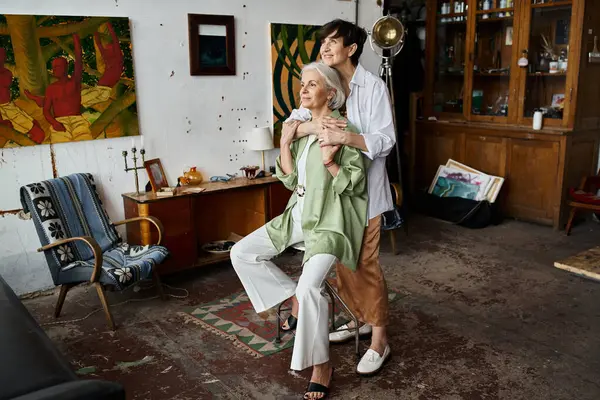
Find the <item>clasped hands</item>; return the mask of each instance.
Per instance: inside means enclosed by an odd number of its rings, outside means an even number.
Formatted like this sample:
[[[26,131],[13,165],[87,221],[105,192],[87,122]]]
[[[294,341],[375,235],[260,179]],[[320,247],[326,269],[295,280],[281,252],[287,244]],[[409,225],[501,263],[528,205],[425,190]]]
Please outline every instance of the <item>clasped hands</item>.
[[[335,155],[344,143],[346,138],[347,133],[343,130],[348,126],[346,121],[327,116],[322,118],[314,119],[310,122],[306,122],[308,131],[317,135],[317,139],[321,149],[322,157],[324,164],[329,164],[333,159]],[[284,122],[281,137],[281,145],[288,145],[298,138],[297,134],[297,129],[301,121],[292,120],[288,122]]]

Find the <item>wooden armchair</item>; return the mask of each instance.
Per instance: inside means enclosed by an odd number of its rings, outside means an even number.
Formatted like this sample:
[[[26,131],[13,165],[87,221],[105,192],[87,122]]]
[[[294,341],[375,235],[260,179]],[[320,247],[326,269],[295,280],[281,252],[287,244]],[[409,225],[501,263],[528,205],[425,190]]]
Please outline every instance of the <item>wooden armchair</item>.
[[[114,330],[115,326],[105,294],[105,285],[119,290],[123,290],[153,275],[160,297],[165,298],[156,267],[168,256],[168,250],[160,245],[163,234],[163,227],[160,221],[153,217],[138,217],[111,223],[97,194],[93,179],[90,174],[74,174],[69,176],[27,185],[21,188],[21,201],[25,212],[31,213],[42,247],[37,250],[44,253],[55,285],[61,288],[55,311],[55,317],[59,317],[68,291],[74,286],[83,282],[90,282],[95,286],[110,328]],[[158,240],[156,245],[136,246],[123,243],[115,226],[142,221],[153,224],[158,232]]]
[[[571,188],[569,192],[571,199],[568,204],[571,208],[570,214],[566,228],[566,236],[570,235],[574,219],[579,211],[586,210],[600,212],[600,198],[597,194],[600,187],[600,170],[598,175],[585,177],[582,180],[578,189]]]

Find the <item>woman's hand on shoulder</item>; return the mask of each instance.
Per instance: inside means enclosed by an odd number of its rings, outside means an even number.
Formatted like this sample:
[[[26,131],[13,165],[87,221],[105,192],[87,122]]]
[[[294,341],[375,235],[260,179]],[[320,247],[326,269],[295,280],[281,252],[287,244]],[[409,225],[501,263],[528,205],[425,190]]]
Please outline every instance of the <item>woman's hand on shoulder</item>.
[[[336,128],[326,127],[321,130],[318,135],[319,146],[330,146],[341,145],[345,144],[345,141],[347,133],[339,128],[335,127]]]
[[[342,130],[346,129],[348,122],[345,118],[341,119],[334,118],[329,116],[328,116],[321,118],[321,124],[322,124],[324,128],[338,128]]]
[[[321,128],[318,135],[319,143],[321,146],[342,145],[346,143],[346,138],[347,132],[343,131],[347,126],[347,120],[343,119],[338,119],[330,117],[324,117],[321,121]]]

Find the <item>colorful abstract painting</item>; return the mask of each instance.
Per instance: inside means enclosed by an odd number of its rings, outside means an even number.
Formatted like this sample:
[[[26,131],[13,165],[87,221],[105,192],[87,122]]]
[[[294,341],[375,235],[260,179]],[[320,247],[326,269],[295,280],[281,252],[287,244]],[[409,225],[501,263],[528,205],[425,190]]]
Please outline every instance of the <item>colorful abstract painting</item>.
[[[15,147],[139,135],[129,18],[17,15],[0,15],[0,148]]]
[[[479,186],[450,178],[446,178],[439,176],[436,182],[432,194],[442,197],[459,197],[467,199],[475,200],[479,190]]]
[[[282,124],[289,116],[294,108],[299,108],[300,76],[302,67],[306,64],[315,61],[319,58],[320,45],[316,40],[316,35],[320,27],[309,25],[296,25],[271,23],[271,48],[273,83],[273,129],[275,146],[278,147]]]

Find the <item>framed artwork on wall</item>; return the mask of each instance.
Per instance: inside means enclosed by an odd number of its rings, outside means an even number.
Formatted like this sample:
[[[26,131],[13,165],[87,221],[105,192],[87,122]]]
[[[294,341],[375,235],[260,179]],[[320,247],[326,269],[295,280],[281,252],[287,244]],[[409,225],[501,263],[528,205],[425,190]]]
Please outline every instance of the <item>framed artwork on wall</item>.
[[[209,75],[236,75],[235,47],[235,31],[234,16],[197,14],[188,14],[189,41],[190,63],[190,75],[194,76]]]
[[[273,104],[273,135],[275,147],[279,147],[282,126],[293,110],[300,107],[299,93],[301,88],[300,79],[302,67],[307,64],[318,60],[320,47],[316,35],[321,26],[271,23],[271,49]]]
[[[0,71],[0,149],[134,136],[139,135],[136,90],[133,57],[133,47],[129,19],[123,17],[40,15],[22,15],[0,14]]]

